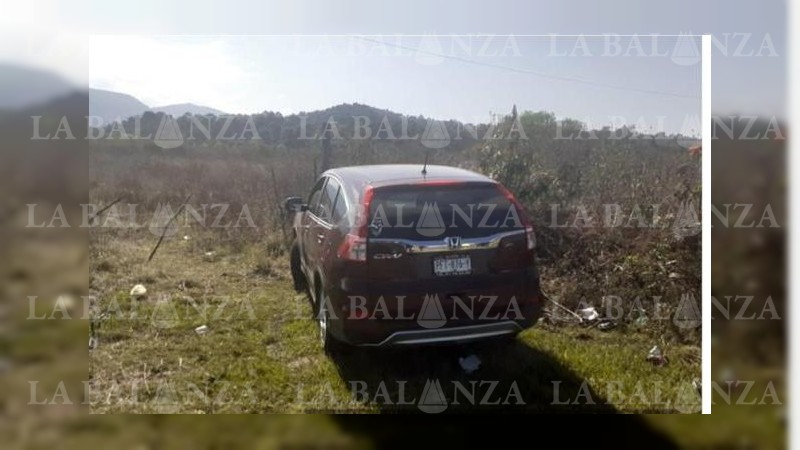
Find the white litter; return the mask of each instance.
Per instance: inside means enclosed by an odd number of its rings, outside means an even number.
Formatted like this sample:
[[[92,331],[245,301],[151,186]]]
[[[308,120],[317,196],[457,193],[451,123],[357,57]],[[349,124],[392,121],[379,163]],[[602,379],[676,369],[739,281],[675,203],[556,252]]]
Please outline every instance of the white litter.
[[[649,319],[644,315],[640,315],[640,316],[636,318],[633,322],[633,327],[636,328],[641,328],[647,325]]]
[[[466,374],[470,374],[476,371],[480,367],[481,361],[477,356],[473,354],[465,358],[461,357],[459,359],[459,363],[461,367],[465,372]]]
[[[662,366],[667,364],[668,360],[663,354],[663,353],[659,346],[655,345],[650,350],[646,358],[646,360],[652,363],[657,366]]]
[[[617,323],[613,321],[608,320],[600,323],[599,324],[597,328],[602,331],[607,331],[612,329],[616,327]]]
[[[134,286],[130,292],[130,295],[132,299],[137,300],[144,298],[147,294],[147,290],[144,285],[140,284],[138,284]]]
[[[195,327],[195,332],[199,335],[203,335],[207,333],[209,330],[210,329],[206,326],[208,325],[202,325],[196,328]]]
[[[586,307],[588,308],[581,309],[577,311],[582,320],[585,321],[591,322],[599,318],[599,314],[594,307]]]

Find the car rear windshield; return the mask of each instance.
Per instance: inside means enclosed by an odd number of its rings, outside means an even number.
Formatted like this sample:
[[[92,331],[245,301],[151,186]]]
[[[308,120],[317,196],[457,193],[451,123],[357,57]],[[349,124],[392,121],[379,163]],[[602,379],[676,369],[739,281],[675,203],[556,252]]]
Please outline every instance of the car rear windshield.
[[[458,236],[462,238],[481,237],[523,228],[521,212],[516,209],[495,184],[483,183],[460,183],[456,184],[425,184],[387,187],[375,190],[370,206],[369,225],[369,238],[386,238],[420,240],[433,240],[451,236]]]

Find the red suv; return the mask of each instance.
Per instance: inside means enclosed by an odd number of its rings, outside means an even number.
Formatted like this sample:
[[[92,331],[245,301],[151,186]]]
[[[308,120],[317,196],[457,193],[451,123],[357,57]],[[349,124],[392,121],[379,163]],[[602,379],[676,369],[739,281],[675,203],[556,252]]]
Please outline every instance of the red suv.
[[[485,176],[455,167],[411,165],[375,165],[337,168],[322,173],[305,203],[298,197],[287,198],[284,207],[294,215],[291,266],[295,289],[309,291],[324,348],[328,351],[342,344],[365,346],[401,346],[470,341],[503,336],[513,336],[533,324],[541,314],[542,300],[535,257],[535,237],[533,228],[522,207],[505,187]]]

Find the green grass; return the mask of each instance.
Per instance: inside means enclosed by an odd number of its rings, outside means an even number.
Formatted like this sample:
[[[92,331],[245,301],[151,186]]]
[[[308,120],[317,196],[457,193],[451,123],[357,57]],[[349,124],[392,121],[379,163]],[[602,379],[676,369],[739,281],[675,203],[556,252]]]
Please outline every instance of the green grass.
[[[329,356],[321,350],[307,297],[293,291],[285,256],[266,256],[263,247],[217,248],[213,236],[198,233],[189,240],[168,240],[150,264],[144,262],[154,239],[146,234],[129,234],[106,239],[92,262],[91,287],[99,296],[101,311],[113,299],[124,315],[103,321],[99,330],[100,346],[91,352],[92,413],[125,413],[173,412],[202,413],[417,412],[427,382],[434,379],[441,384],[448,412],[472,411],[661,413],[697,411],[700,400],[691,388],[692,380],[701,376],[699,349],[693,346],[662,345],[671,362],[663,367],[655,367],[644,359],[654,340],[646,333],[614,331],[606,332],[574,326],[557,327],[541,324],[522,333],[513,343],[487,342],[473,345],[378,351],[361,349]],[[778,406],[725,406],[718,401],[713,416],[658,414],[628,423],[632,438],[663,439],[684,448],[724,448],[752,443],[754,448],[781,449],[786,436]],[[344,438],[347,447],[367,445],[352,436],[369,437],[373,444],[391,435],[390,431],[315,417],[287,422],[241,418],[230,419],[237,432],[233,438],[202,431],[192,436],[197,442],[222,444],[240,442],[303,442],[315,433],[294,433],[295,428],[323,429],[321,443]],[[169,442],[181,426],[180,420],[166,427],[143,426],[146,435]],[[480,370],[468,375],[459,366],[458,357],[476,354],[482,362]],[[497,382],[489,401],[510,400],[506,405],[481,404],[481,381]],[[127,292],[138,281],[146,284],[150,297],[132,305]],[[447,386],[470,386],[477,382],[475,406]],[[150,320],[162,297],[176,308],[157,315],[162,322]],[[211,329],[207,335],[197,335],[193,328],[205,324]],[[103,419],[109,428],[119,428],[116,419]],[[138,319],[123,316],[135,305]],[[773,376],[753,374],[754,379],[769,379]],[[397,405],[402,396],[410,404]]]
[[[574,400],[587,384],[594,398],[608,397],[607,381],[621,381],[623,393],[634,394],[637,386],[680,386],[700,374],[695,348],[667,347],[670,365],[656,369],[642,359],[652,343],[646,335],[541,326],[524,332],[514,345],[486,344],[399,352],[358,352],[333,358],[322,353],[306,299],[291,291],[288,272],[281,258],[263,259],[261,247],[243,249],[216,248],[213,237],[193,234],[190,241],[168,240],[151,264],[144,263],[154,239],[145,232],[137,235],[120,233],[92,243],[90,288],[105,311],[115,302],[123,313],[132,310],[128,292],[134,283],[145,282],[151,296],[138,304],[139,319],[112,316],[100,325],[100,347],[90,352],[91,411],[97,413],[120,412],[311,412],[322,410],[370,412],[395,411],[391,405],[353,400],[349,381],[367,382],[369,396],[374,398],[381,380],[406,380],[408,397],[419,396],[424,380],[454,381],[497,380],[499,384],[517,383],[525,405],[504,408],[519,411],[670,411],[650,397],[624,397],[634,401],[607,398],[612,404],[553,405],[553,381],[561,381],[560,398]],[[49,398],[60,380],[67,380],[73,400],[87,374],[80,361],[85,354],[59,352],[69,340],[63,334],[86,335],[85,321],[21,321],[12,345],[5,347],[12,360],[28,363],[1,381],[5,392],[18,392],[19,396],[4,398],[9,411],[27,411],[20,419],[29,425],[0,427],[0,434],[19,448],[84,448],[112,443],[119,448],[284,448],[288,445],[370,448],[386,442],[411,442],[415,436],[398,427],[320,416],[288,417],[217,416],[213,418],[170,416],[85,416],[54,407],[26,407],[29,380],[40,380],[40,395]],[[626,420],[623,435],[614,431],[615,442],[658,444],[672,441],[681,448],[783,448],[786,435],[784,407],[735,405],[717,403],[713,416],[664,414]],[[148,319],[162,293],[173,299],[178,317],[157,327]],[[458,366],[457,357],[475,353],[484,361],[480,371],[468,376]],[[247,300],[254,308],[255,319],[239,315],[233,306]],[[206,316],[201,315],[181,295],[209,302]],[[740,375],[744,378],[767,380],[782,378],[774,372]],[[174,388],[173,402],[157,402],[171,396],[158,394],[160,385]],[[210,333],[201,337],[192,331],[200,324],[208,324]],[[36,314],[51,312],[51,303],[37,303]],[[440,435],[449,440],[468,440],[462,432]],[[475,409],[449,404],[447,412]],[[224,302],[223,316],[213,316]],[[413,404],[401,410],[419,411]],[[213,259],[204,255],[213,249]]]
[[[151,263],[144,263],[152,238],[129,235],[106,241],[101,260],[93,262],[104,271],[92,270],[92,284],[100,295],[99,309],[111,316],[99,326],[99,347],[91,352],[92,412],[196,412],[200,413],[245,412],[354,412],[415,411],[429,381],[439,382],[449,411],[508,409],[523,411],[648,412],[694,411],[699,405],[699,396],[679,397],[700,374],[699,359],[680,356],[685,349],[666,348],[672,359],[666,367],[655,367],[644,359],[652,343],[647,336],[569,327],[538,326],[524,332],[513,342],[493,341],[468,345],[399,350],[354,349],[328,356],[322,351],[307,297],[292,290],[284,256],[266,260],[258,246],[237,252],[227,248],[214,248],[210,237],[194,236],[188,241],[173,239],[164,245]],[[458,359],[475,353],[482,362],[480,369],[469,375],[460,368]],[[137,281],[147,284],[148,299],[130,301],[128,291]],[[200,325],[208,325],[210,332],[200,336],[193,331]],[[209,259],[205,252],[214,251],[215,258]]]

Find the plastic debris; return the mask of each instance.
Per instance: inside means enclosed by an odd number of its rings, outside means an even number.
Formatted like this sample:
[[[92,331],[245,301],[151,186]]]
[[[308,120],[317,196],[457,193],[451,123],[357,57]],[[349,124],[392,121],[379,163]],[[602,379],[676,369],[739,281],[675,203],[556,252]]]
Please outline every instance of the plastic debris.
[[[648,354],[648,359],[655,358],[661,358],[662,356],[662,352],[660,348],[656,345],[651,348]]]
[[[208,333],[209,329],[207,325],[202,325],[194,329],[194,331],[199,335],[203,335],[207,333]]]
[[[599,318],[599,314],[594,307],[589,307],[582,309],[578,310],[577,312],[580,317],[582,321],[589,322],[593,322]]]
[[[147,290],[144,285],[140,284],[138,284],[134,286],[130,292],[130,295],[132,299],[137,300],[144,298],[147,294]]]
[[[183,238],[184,241],[187,241],[191,238],[187,235],[184,235]]]
[[[459,358],[459,363],[461,367],[465,372],[466,374],[470,374],[474,372],[480,367],[481,361],[477,356],[473,354],[465,358]]]
[[[646,360],[650,362],[654,365],[658,367],[663,366],[667,364],[668,360],[664,355],[660,347],[655,344],[650,350],[647,356]]]
[[[641,328],[647,325],[647,324],[649,320],[646,315],[641,315],[635,319],[632,324],[634,328]]]
[[[600,323],[597,328],[602,331],[607,331],[612,329],[616,327],[617,323],[613,321],[607,320]]]

